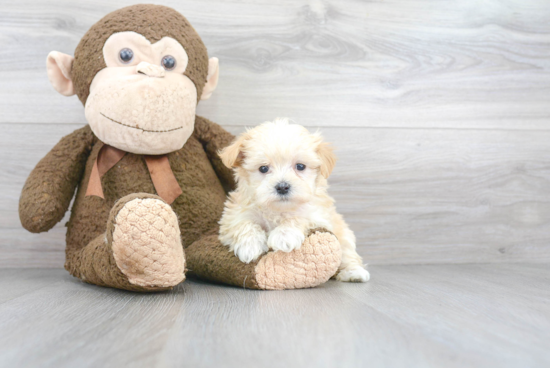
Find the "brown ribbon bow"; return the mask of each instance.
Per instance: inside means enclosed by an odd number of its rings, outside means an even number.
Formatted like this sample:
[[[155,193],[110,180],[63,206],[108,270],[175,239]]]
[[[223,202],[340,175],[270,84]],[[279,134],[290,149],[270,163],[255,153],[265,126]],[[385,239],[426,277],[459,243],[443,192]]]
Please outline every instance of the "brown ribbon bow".
[[[160,197],[170,205],[178,196],[183,193],[171,169],[167,155],[162,155],[154,156],[144,155],[145,160],[155,189]],[[86,193],[86,197],[94,195],[99,197],[104,198],[101,182],[101,177],[123,158],[126,152],[105,144],[100,150],[93,166]]]

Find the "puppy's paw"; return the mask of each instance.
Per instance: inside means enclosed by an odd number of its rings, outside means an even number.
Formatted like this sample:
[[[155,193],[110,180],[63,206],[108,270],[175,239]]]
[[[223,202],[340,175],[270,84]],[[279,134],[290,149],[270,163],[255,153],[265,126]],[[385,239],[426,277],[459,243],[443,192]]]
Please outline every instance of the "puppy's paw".
[[[234,252],[237,257],[243,262],[247,264],[258,259],[260,256],[268,251],[268,247],[266,243],[266,239],[267,237],[265,231],[254,231],[256,232],[251,232],[245,236],[241,236],[238,243],[234,247]]]
[[[297,228],[280,226],[270,232],[267,242],[268,247],[275,251],[291,252],[292,250],[300,248],[305,239],[305,234]]]
[[[359,265],[353,265],[355,266],[350,266],[340,271],[336,276],[336,280],[344,282],[366,282],[370,279],[370,275],[368,271],[363,267]]]

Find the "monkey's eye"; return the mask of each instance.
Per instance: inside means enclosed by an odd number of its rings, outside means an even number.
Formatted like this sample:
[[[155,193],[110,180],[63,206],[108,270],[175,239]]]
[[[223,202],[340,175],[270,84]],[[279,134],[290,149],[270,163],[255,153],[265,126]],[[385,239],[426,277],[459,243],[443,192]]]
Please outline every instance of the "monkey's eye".
[[[267,173],[269,171],[269,167],[267,166],[261,166],[259,169],[260,172],[263,173]]]
[[[302,171],[305,170],[306,166],[306,165],[299,163],[297,165],[296,163],[296,168],[298,171]]]
[[[132,50],[128,48],[123,48],[119,53],[119,58],[121,62],[126,64],[132,61],[134,54]]]
[[[165,55],[167,56],[164,56],[161,62],[162,66],[167,70],[171,70],[175,68],[176,64],[176,60],[173,56],[169,55]]]

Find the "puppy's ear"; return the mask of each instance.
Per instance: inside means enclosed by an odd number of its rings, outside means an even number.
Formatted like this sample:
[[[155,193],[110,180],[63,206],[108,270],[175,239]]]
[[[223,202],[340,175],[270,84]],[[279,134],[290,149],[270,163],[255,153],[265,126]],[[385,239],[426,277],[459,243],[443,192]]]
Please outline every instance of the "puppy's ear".
[[[337,159],[333,151],[333,147],[329,143],[325,142],[321,142],[318,146],[317,153],[321,161],[320,172],[323,177],[328,178],[330,175],[336,163]]]
[[[244,155],[242,151],[242,147],[244,142],[246,138],[245,134],[242,135],[234,140],[232,144],[219,151],[218,154],[226,167],[231,168],[239,166],[244,159]]]

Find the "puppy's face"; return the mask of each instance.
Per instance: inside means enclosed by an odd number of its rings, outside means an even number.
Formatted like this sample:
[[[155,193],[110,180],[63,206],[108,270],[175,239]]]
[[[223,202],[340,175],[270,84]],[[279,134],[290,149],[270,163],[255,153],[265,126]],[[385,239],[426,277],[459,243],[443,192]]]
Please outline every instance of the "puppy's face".
[[[259,205],[269,206],[279,210],[289,210],[296,206],[311,200],[315,193],[320,178],[327,178],[334,167],[335,157],[330,146],[323,142],[320,134],[310,134],[304,127],[294,124],[290,124],[285,120],[277,120],[272,122],[265,123],[244,133],[230,146],[224,149],[220,154],[225,165],[235,168],[239,189],[245,191],[246,195]]]

